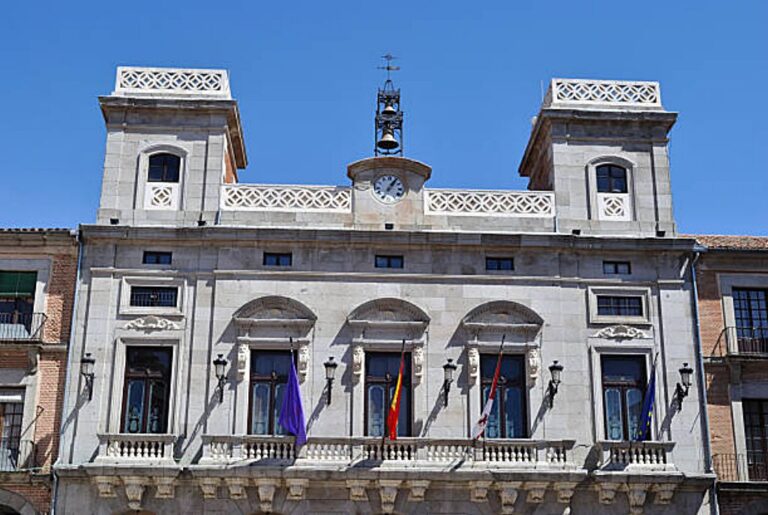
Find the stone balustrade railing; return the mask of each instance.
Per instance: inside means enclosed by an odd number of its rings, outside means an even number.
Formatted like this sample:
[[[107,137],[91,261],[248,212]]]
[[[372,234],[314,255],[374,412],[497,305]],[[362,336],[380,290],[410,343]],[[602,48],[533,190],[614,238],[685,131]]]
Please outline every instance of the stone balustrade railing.
[[[230,184],[222,186],[221,195],[221,209],[226,210],[271,211],[351,212],[351,189],[343,187],[323,186],[275,185]]]
[[[552,107],[584,104],[598,106],[632,108],[651,108],[656,110],[662,109],[659,82],[579,79],[552,79],[543,103],[543,107]]]
[[[134,462],[138,461],[151,462],[164,461],[173,462],[173,447],[176,436],[167,434],[128,434],[121,433],[117,434],[99,434],[99,452],[96,461],[129,462]]]
[[[675,445],[675,442],[644,441],[636,442],[612,441],[600,441],[598,447],[602,453],[602,462],[603,468],[613,470],[620,469],[671,470],[675,469],[671,459],[671,452]]]
[[[552,218],[555,214],[555,202],[554,193],[541,191],[470,190],[436,189],[427,189],[425,193],[425,212],[429,214],[452,215],[529,217]]]

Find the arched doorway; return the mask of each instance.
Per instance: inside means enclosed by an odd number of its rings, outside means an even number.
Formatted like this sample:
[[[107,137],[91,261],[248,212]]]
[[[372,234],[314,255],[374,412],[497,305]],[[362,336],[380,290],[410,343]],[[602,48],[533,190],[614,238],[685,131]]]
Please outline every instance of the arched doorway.
[[[36,515],[38,512],[29,501],[22,496],[14,492],[8,490],[0,489],[0,496],[3,500],[0,506],[0,515]]]

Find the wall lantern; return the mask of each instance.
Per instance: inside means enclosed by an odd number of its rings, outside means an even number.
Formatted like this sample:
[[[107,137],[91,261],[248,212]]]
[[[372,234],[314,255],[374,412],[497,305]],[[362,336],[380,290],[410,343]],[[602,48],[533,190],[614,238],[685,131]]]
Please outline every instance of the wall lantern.
[[[688,396],[690,387],[692,382],[693,369],[687,365],[689,363],[684,363],[682,367],[678,370],[681,378],[681,382],[677,383],[675,390],[675,399],[678,405],[678,408],[681,409],[683,399]]]
[[[213,364],[215,369],[215,373],[217,380],[217,389],[219,392],[219,403],[223,403],[224,388],[226,376],[226,368],[228,361],[223,358],[223,354],[218,354],[217,358],[213,360]]]
[[[549,367],[550,375],[551,376],[548,387],[547,391],[549,402],[550,407],[553,406],[554,398],[558,391],[559,385],[561,382],[561,377],[564,367],[555,359]]]
[[[443,365],[444,375],[443,389],[444,395],[444,407],[447,407],[448,403],[448,397],[451,385],[454,380],[453,376],[457,368],[457,364],[453,363],[453,359],[448,358],[446,363]]]
[[[88,392],[88,397],[89,401],[92,400],[94,378],[95,376],[94,370],[95,366],[95,358],[92,357],[91,353],[86,353],[84,357],[81,360],[81,373],[85,379],[85,385]]]
[[[326,380],[327,384],[326,389],[326,405],[330,405],[332,397],[332,386],[335,376],[335,372],[338,365],[334,360],[333,355],[324,363]]]

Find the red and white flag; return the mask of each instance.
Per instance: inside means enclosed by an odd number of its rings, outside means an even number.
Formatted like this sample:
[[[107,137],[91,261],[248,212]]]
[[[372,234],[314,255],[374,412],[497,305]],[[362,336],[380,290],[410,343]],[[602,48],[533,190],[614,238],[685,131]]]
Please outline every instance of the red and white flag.
[[[493,408],[493,404],[496,396],[497,384],[499,379],[503,354],[500,349],[492,383],[488,398],[486,402],[480,418],[474,427],[472,435],[473,439],[478,439],[483,435],[487,425],[490,414]]]

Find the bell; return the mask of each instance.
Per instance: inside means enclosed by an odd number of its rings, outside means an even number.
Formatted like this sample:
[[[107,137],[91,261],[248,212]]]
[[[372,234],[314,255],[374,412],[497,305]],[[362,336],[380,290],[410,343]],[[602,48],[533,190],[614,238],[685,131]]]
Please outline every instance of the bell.
[[[381,138],[377,143],[377,147],[384,150],[393,150],[399,147],[399,143],[394,137],[392,131],[384,131],[384,132]]]
[[[386,104],[382,112],[383,115],[389,115],[387,116],[395,115],[397,112],[391,104]]]

